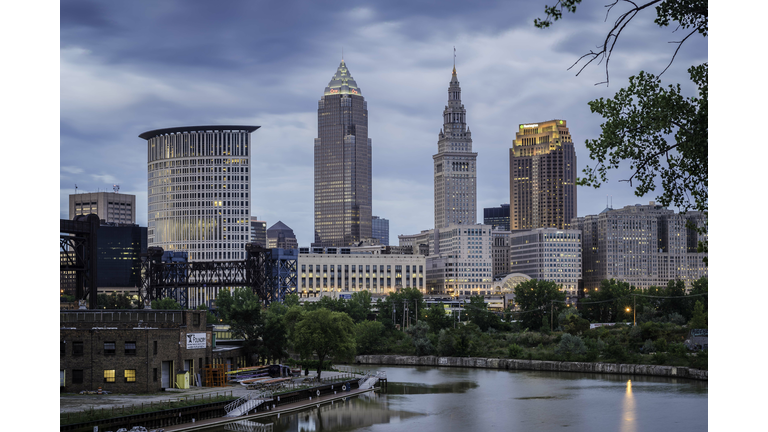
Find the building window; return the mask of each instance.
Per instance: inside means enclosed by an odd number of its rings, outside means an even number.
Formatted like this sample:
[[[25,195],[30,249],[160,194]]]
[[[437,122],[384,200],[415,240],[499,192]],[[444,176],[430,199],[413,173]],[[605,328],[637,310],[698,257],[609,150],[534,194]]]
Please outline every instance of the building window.
[[[114,383],[115,381],[115,370],[104,370],[104,382],[107,383]]]
[[[136,380],[136,370],[132,370],[128,369],[124,371],[124,374],[125,382],[135,382]]]
[[[60,356],[65,356],[66,348],[66,342],[64,341],[60,341]]]
[[[153,354],[156,355],[157,355],[157,350],[158,352],[157,345],[157,341],[153,341]]]
[[[115,354],[116,344],[115,342],[104,342],[104,354],[107,355],[113,355]]]
[[[81,341],[77,341],[73,342],[73,356],[83,356],[84,351],[83,346],[83,342]]]
[[[72,383],[75,384],[81,384],[83,383],[83,379],[84,373],[83,375],[83,370],[72,370]]]
[[[134,341],[126,341],[125,344],[125,354],[128,355],[135,355],[136,353],[136,342]]]
[[[153,368],[153,382],[157,382],[158,374],[158,370],[157,368]]]

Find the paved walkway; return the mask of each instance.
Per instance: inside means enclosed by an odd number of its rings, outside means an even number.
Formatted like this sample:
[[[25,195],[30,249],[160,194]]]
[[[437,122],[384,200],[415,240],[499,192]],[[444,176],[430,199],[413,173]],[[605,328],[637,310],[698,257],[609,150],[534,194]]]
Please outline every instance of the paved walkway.
[[[84,410],[117,409],[123,407],[157,404],[161,402],[176,401],[180,398],[206,399],[211,396],[222,395],[231,395],[237,397],[241,397],[249,392],[246,387],[239,384],[229,384],[224,387],[192,387],[188,389],[170,389],[166,391],[146,394],[108,394],[96,395],[64,394],[60,396],[60,413],[86,411]],[[325,378],[333,377],[345,374],[341,372],[323,371],[320,377]],[[301,379],[316,376],[316,372],[310,372],[307,377],[302,375]]]

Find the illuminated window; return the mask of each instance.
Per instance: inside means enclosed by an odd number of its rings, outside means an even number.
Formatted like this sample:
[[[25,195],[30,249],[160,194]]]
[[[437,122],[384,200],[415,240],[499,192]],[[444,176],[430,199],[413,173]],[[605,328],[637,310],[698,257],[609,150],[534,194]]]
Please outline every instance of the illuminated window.
[[[136,371],[134,370],[125,370],[124,374],[125,382],[135,382],[136,380]]]
[[[115,370],[104,370],[104,382],[109,383],[114,383],[115,381]]]

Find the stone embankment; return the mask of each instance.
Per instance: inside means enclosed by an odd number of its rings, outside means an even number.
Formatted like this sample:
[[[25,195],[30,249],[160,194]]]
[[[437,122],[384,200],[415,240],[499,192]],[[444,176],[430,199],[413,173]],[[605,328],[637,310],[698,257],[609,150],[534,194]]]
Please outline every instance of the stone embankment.
[[[437,366],[515,370],[525,370],[588,373],[621,374],[684,378],[703,380],[708,380],[708,371],[676,366],[643,365],[588,362],[567,362],[532,360],[489,358],[462,357],[412,356],[385,355],[358,355],[354,362],[358,364],[416,366]]]

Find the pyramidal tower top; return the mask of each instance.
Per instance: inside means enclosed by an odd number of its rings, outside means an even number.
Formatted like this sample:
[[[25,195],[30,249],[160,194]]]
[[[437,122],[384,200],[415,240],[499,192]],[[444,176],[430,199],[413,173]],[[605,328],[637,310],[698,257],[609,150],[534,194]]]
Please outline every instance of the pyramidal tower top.
[[[329,85],[325,88],[324,95],[339,94],[350,94],[362,96],[361,91],[352,77],[342,57],[341,62],[336,72],[329,83]]]

